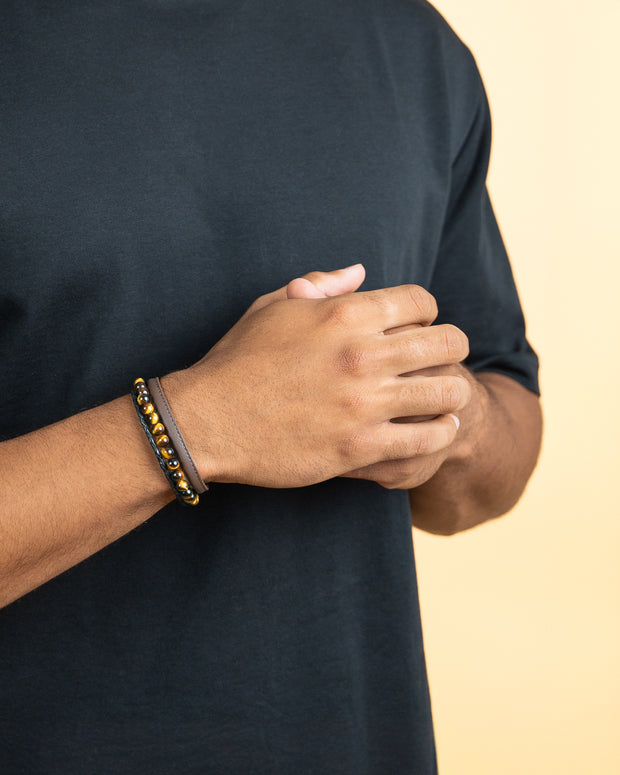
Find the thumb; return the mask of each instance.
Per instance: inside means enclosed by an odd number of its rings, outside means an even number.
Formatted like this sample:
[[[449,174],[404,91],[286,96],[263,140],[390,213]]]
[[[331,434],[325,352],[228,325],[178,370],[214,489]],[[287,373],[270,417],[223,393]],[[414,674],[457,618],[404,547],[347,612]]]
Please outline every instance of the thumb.
[[[352,266],[330,272],[322,272],[316,271],[306,274],[302,277],[293,279],[286,287],[287,298],[318,298],[341,295],[357,290],[365,279],[365,268],[361,263]]]
[[[361,285],[365,277],[365,270],[362,264],[357,264],[352,266],[330,272],[315,271],[290,281],[288,285],[258,297],[246,311],[242,317],[249,315],[276,301],[291,298],[323,298],[327,296],[333,296],[354,291]]]
[[[288,299],[313,298],[325,298],[327,295],[308,279],[305,276],[291,280],[286,287],[286,295]]]

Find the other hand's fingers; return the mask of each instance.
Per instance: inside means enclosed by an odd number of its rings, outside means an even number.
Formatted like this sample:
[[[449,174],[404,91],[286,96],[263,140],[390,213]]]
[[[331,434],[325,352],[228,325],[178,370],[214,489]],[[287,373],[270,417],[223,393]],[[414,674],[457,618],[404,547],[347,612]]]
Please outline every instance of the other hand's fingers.
[[[384,386],[375,393],[375,398],[379,400],[386,419],[415,417],[414,422],[420,422],[436,415],[448,414],[464,408],[471,399],[471,388],[469,382],[461,376],[431,377],[412,376],[406,379],[401,378],[390,384]]]
[[[431,420],[415,423],[395,423],[387,421],[376,426],[370,434],[350,440],[345,451],[352,465],[349,470],[353,470],[359,460],[371,458],[375,455],[375,462],[421,457],[434,454],[450,446],[457,436],[459,422],[455,415],[447,414]]]
[[[436,453],[421,457],[384,461],[348,472],[342,476],[346,478],[363,479],[373,481],[387,489],[410,489],[419,486],[429,480],[439,469],[447,457],[447,448]]]
[[[454,414],[444,414],[432,420],[416,423],[405,424],[389,422],[383,423],[378,433],[381,444],[381,438],[383,434],[383,444],[388,453],[382,459],[395,460],[430,455],[438,452],[450,446],[455,440],[460,422]]]
[[[396,423],[388,420],[377,424],[368,430],[355,435],[342,444],[340,449],[341,457],[349,464],[345,469],[345,473],[352,470],[388,460],[402,460],[406,458],[422,458],[436,453],[450,446],[456,438],[460,422],[456,415],[445,414],[432,420],[414,423]]]

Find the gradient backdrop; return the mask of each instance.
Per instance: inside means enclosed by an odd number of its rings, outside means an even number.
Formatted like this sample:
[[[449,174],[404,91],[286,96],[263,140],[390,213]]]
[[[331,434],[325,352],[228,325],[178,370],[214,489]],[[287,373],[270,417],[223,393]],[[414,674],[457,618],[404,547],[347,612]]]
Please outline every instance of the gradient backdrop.
[[[620,340],[620,1],[596,0],[586,4],[568,0],[438,0],[435,4],[474,52],[487,87],[495,126],[489,188],[511,258],[526,317],[530,340],[542,359],[541,382],[546,428],[540,463],[520,504],[505,518],[449,539],[414,532],[441,775],[618,775],[620,771]]]

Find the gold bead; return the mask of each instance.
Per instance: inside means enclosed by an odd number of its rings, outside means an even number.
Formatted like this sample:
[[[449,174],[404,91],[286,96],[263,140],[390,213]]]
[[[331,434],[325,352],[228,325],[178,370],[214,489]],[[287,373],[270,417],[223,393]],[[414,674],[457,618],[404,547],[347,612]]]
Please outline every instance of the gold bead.
[[[176,488],[180,490],[188,490],[189,488],[189,483],[186,479],[182,479],[175,483]]]
[[[156,437],[156,445],[159,447],[167,447],[170,445],[170,441],[169,437],[165,433],[165,428],[163,432]],[[157,424],[160,425],[162,424]],[[162,427],[163,429],[163,424]]]
[[[149,430],[151,430],[151,434],[155,437],[159,437],[161,434],[165,434],[166,432],[164,425],[160,422],[156,424]],[[157,443],[157,438],[156,441]]]
[[[133,384],[134,386],[134,387],[142,383],[143,385],[144,383],[144,379],[140,377],[136,379],[135,379]]]
[[[147,395],[143,394],[139,394],[136,399],[139,405],[144,405],[150,402],[150,398]]]
[[[157,413],[153,411],[153,412],[147,415],[147,418],[152,427],[157,426],[155,425],[159,424],[160,419],[158,414]]]
[[[166,460],[166,464],[168,468],[168,469],[173,470],[179,469],[180,465],[178,459],[174,458]]]
[[[160,448],[160,449],[162,456],[166,459],[170,459],[175,458],[176,454],[173,448],[168,446]]]
[[[142,404],[141,408],[142,414],[147,415],[152,414],[154,411],[154,407],[152,403],[148,402],[143,404]]]
[[[183,499],[185,503],[189,504],[190,505],[197,505],[199,502],[199,495],[197,494],[196,493],[192,499]]]

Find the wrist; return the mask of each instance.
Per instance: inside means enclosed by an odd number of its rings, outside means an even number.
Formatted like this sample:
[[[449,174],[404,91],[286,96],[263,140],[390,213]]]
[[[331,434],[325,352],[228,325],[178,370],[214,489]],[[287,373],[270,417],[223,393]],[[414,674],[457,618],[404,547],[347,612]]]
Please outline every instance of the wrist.
[[[190,369],[180,371],[171,373],[159,379],[178,427],[201,477],[205,483],[221,481],[229,481],[221,452],[217,443],[220,436],[216,429],[215,410],[205,411],[202,398],[210,394],[202,379],[198,386]]]

